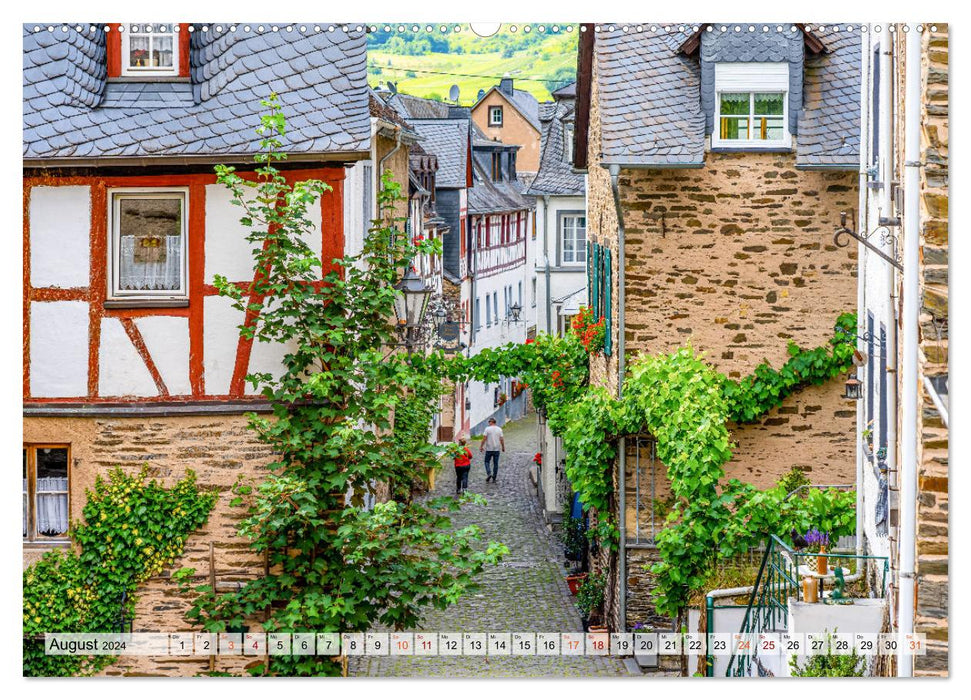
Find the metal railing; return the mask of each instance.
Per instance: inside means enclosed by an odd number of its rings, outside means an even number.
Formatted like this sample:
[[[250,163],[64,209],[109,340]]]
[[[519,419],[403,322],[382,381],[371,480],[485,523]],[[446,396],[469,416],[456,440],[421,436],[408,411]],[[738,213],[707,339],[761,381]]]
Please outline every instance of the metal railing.
[[[751,654],[736,654],[737,648],[733,643],[733,652],[726,671],[727,676],[753,676],[753,668],[761,675],[765,674],[758,657],[758,646],[755,642],[759,633],[787,631],[789,622],[789,599],[802,600],[801,579],[806,575],[819,579],[819,601],[824,599],[823,585],[829,580],[838,580],[834,570],[840,569],[844,585],[853,583],[853,597],[881,598],[885,596],[889,569],[889,558],[838,552],[804,552],[795,550],[773,534],[767,541],[763,557],[740,630],[740,635],[745,635],[751,646]],[[819,556],[826,556],[834,575],[814,575]],[[710,657],[708,668],[713,668]]]

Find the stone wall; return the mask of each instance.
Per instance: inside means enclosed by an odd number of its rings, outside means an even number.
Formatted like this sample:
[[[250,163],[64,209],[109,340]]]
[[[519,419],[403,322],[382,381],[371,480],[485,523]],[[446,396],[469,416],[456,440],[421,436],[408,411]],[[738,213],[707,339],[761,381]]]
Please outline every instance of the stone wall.
[[[856,172],[798,170],[791,153],[708,153],[703,169],[621,169],[618,181],[625,233],[625,324],[620,329],[617,262],[613,271],[614,355],[592,358],[591,381],[617,392],[619,331],[624,333],[628,362],[639,354],[668,353],[689,342],[719,371],[738,379],[766,360],[777,368],[787,360],[789,341],[808,348],[829,343],[837,315],[856,308],[856,249],[835,247],[832,239],[842,212],[859,206]],[[813,483],[848,484],[855,482],[855,406],[841,398],[843,383],[840,379],[797,392],[755,424],[730,427],[736,446],[725,473],[766,489],[794,467],[804,471]],[[618,262],[618,225],[609,172],[600,165],[601,125],[597,87],[591,94],[587,183],[588,238],[611,249]],[[655,550],[631,550],[628,566],[628,623],[658,621],[651,603],[651,577],[642,567]],[[597,85],[597,61],[593,62],[593,86]],[[627,520],[631,525],[635,515],[628,509]],[[655,466],[663,480],[664,466]]]
[[[236,535],[242,508],[229,508],[232,486],[240,476],[253,485],[263,480],[272,453],[255,439],[243,415],[222,416],[110,418],[24,418],[24,443],[65,443],[71,446],[70,510],[72,519],[79,519],[86,499],[86,489],[93,489],[95,480],[117,466],[134,473],[148,464],[150,476],[170,486],[193,469],[201,489],[215,489],[220,496],[207,523],[189,537],[183,555],[158,576],[148,580],[139,590],[133,632],[189,631],[192,627],[184,618],[192,599],[181,595],[169,575],[182,567],[194,567],[198,574],[209,575],[209,543],[213,542],[218,581],[246,580],[263,574],[263,558],[249,550],[248,541]],[[190,676],[209,671],[208,658],[154,657],[122,657],[102,673],[106,675],[161,675]],[[216,670],[239,673],[243,664],[253,661],[256,657],[234,662],[230,656],[216,657]],[[25,566],[45,551],[36,547],[24,552]],[[258,631],[258,623],[250,622],[252,631]]]
[[[948,27],[937,24],[937,30],[924,32],[922,70],[923,90],[921,152],[921,183],[922,273],[921,346],[923,355],[922,374],[930,378],[948,374],[948,151],[949,112],[948,105]],[[915,630],[928,636],[928,655],[915,658],[915,675],[948,675],[949,604],[948,551],[949,528],[948,459],[948,431],[929,397],[925,392],[921,420],[920,465],[917,534],[917,558],[918,582]]]

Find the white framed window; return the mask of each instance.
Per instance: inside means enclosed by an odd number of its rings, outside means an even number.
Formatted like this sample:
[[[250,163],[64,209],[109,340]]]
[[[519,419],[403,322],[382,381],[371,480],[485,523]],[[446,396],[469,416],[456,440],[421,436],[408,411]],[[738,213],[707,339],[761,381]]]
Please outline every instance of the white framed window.
[[[739,148],[752,149],[790,147],[791,137],[788,128],[788,63],[775,63],[720,63],[715,65],[715,113],[712,146],[716,148]]]
[[[489,106],[489,126],[503,126],[503,106]]]
[[[122,55],[121,60],[122,76],[179,76],[178,25],[169,23],[127,24],[121,38]]]
[[[560,237],[561,265],[580,265],[585,264],[587,247],[586,242],[586,220],[585,213],[579,212],[561,213],[559,218],[560,230]]]
[[[490,295],[486,293],[486,326],[488,327],[492,325],[492,301]]]
[[[481,314],[480,299],[476,297],[474,304],[474,326],[476,330],[481,329]]]
[[[25,542],[62,541],[67,540],[70,520],[70,468],[69,445],[31,445],[23,447],[23,538]]]
[[[187,299],[187,240],[188,188],[126,188],[109,191],[109,280],[111,300],[176,300]]]

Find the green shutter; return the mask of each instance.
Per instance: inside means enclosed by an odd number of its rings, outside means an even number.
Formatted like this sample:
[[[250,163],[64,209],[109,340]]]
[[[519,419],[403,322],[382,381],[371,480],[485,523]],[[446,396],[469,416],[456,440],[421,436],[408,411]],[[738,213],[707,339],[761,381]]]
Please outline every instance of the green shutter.
[[[605,338],[604,351],[607,356],[611,355],[612,347],[611,296],[612,298],[612,282],[611,253],[610,249],[604,249],[604,285],[603,302],[604,310],[603,315],[605,319]]]
[[[592,268],[593,274],[591,286],[592,296],[590,300],[590,307],[595,314],[598,307],[599,299],[600,269],[600,248],[598,244],[593,244],[593,257]]]

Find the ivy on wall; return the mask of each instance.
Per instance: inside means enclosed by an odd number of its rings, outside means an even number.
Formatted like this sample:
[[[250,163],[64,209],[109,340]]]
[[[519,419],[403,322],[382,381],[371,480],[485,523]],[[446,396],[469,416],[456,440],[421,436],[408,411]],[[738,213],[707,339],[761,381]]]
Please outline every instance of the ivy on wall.
[[[733,456],[729,424],[754,422],[804,386],[824,383],[851,369],[855,340],[856,316],[844,313],[837,318],[833,336],[826,345],[806,350],[790,343],[788,361],[778,370],[763,362],[747,377],[735,382],[714,370],[688,345],[668,355],[643,356],[630,363],[622,400],[614,398],[602,387],[586,385],[586,374],[572,373],[570,386],[554,385],[540,358],[530,354],[532,346],[510,346],[470,360],[477,377],[515,376],[528,367],[542,387],[538,404],[545,408],[552,432],[562,436],[567,455],[566,474],[586,507],[598,510],[599,535],[607,546],[616,546],[616,525],[608,515],[613,488],[612,471],[618,438],[648,432],[656,439],[658,460],[665,465],[675,500],[664,529],[655,538],[661,560],[651,568],[656,577],[655,606],[659,613],[674,616],[683,611],[692,591],[703,584],[714,562],[756,546],[767,534],[806,530],[811,526],[828,531],[833,538],[853,532],[855,493],[835,490],[814,491],[791,499],[783,486],[763,491],[735,479],[723,483],[725,465]],[[575,332],[563,338],[537,339],[539,347],[573,348],[572,353],[553,353],[560,361],[585,352],[581,338]]]
[[[158,574],[181,554],[188,536],[206,522],[217,498],[215,491],[202,492],[197,488],[195,475],[191,471],[171,488],[165,488],[155,480],[147,481],[147,470],[132,475],[115,468],[106,479],[99,477],[83,509],[84,522],[72,524],[70,535],[76,547],[68,550],[54,549],[23,571],[23,667],[25,676],[73,676],[93,673],[110,663],[114,657],[45,655],[44,642],[36,638],[44,633],[119,633],[121,620],[133,618],[137,586]]]

